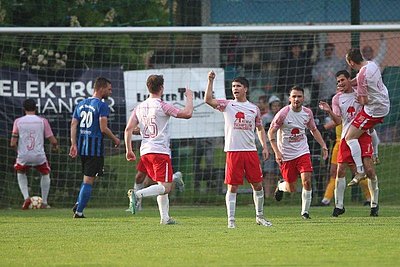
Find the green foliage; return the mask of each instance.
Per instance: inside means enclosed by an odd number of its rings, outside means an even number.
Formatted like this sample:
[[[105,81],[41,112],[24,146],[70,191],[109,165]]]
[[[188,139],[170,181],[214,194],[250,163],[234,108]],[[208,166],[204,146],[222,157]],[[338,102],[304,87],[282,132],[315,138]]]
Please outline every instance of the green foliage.
[[[348,206],[344,215],[338,218],[331,218],[331,207],[315,208],[312,212],[312,219],[308,221],[302,220],[299,214],[299,206],[291,207],[266,207],[265,212],[267,216],[273,223],[273,227],[256,226],[253,206],[238,206],[236,217],[237,229],[227,229],[225,206],[215,207],[178,208],[171,205],[171,215],[180,223],[176,225],[160,225],[158,209],[148,209],[135,215],[126,212],[122,209],[85,209],[86,219],[72,219],[72,213],[69,209],[33,210],[24,211],[16,210],[0,210],[0,230],[2,234],[0,257],[3,266],[52,266],[56,265],[69,266],[207,266],[397,266],[400,230],[399,206],[382,206],[380,217],[369,217],[369,208]]]
[[[57,70],[61,68],[104,68],[116,66],[126,69],[136,69],[144,67],[144,55],[147,51],[146,38],[124,34],[115,35],[105,34],[69,35],[48,34],[20,35],[11,34],[0,36],[0,66],[15,67],[25,69],[35,69],[40,71],[51,70]],[[84,0],[77,1],[73,0],[35,1],[21,0],[11,4],[4,4],[0,6],[5,12],[5,20],[0,22],[0,26],[37,27],[77,27],[81,26],[90,27],[152,26],[168,26],[168,7],[164,5],[165,1],[153,0],[120,1],[116,0],[106,1]],[[66,56],[65,64],[50,64],[57,59],[47,54],[48,51],[53,51]],[[37,64],[34,59],[28,61],[29,56],[35,57],[34,50],[45,57],[48,63],[44,64]],[[141,45],[140,51],[132,49],[138,41]],[[26,49],[26,55],[22,55],[20,48]],[[27,68],[21,64],[27,62]]]

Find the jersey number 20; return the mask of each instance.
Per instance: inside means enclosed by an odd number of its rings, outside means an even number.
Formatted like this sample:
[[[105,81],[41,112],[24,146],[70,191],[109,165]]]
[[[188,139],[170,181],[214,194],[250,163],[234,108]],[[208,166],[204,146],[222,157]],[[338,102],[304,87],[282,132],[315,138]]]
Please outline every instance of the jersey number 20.
[[[93,115],[92,111],[87,111],[89,112],[83,111],[81,111],[80,116],[82,118],[80,123],[80,127],[83,128],[90,128],[93,122]]]

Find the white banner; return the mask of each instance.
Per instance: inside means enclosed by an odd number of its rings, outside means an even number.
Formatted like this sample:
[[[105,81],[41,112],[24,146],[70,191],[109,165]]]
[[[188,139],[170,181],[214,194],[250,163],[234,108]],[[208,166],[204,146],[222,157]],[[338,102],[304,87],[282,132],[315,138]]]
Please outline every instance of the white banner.
[[[222,113],[213,109],[208,105],[204,103],[204,96],[208,78],[208,73],[212,68],[177,68],[173,69],[157,69],[134,71],[124,71],[124,77],[127,117],[129,119],[132,109],[139,103],[145,100],[148,96],[148,91],[146,85],[146,81],[149,75],[155,74],[164,76],[164,93],[162,99],[167,102],[181,109],[185,106],[186,100],[184,94],[186,86],[193,91],[194,97],[193,102],[194,106],[194,110],[192,118],[188,120],[182,119],[171,118],[170,123],[170,133],[171,139],[190,138],[219,137],[224,135],[224,119]],[[214,97],[225,99],[224,76],[224,70],[221,68],[212,69],[216,74],[216,78],[214,81]]]

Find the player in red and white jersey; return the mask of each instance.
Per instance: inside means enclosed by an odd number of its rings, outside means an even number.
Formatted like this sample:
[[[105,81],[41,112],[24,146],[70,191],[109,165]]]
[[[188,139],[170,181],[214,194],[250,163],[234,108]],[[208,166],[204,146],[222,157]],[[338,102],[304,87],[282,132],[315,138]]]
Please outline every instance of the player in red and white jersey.
[[[353,180],[355,181],[351,185],[357,184],[361,180],[366,178],[364,167],[362,161],[360,144],[358,139],[362,134],[376,125],[383,122],[384,117],[389,113],[390,107],[390,103],[388,91],[383,82],[381,73],[378,65],[372,61],[365,61],[359,49],[350,49],[346,56],[346,61],[351,68],[359,71],[355,79],[352,80],[352,85],[356,86],[357,100],[363,107],[354,119],[346,134],[345,139],[350,149],[357,168],[357,173]]]
[[[345,212],[343,201],[344,199],[346,167],[350,164],[354,164],[350,149],[344,139],[354,119],[357,115],[361,107],[357,100],[357,97],[351,85],[350,73],[346,70],[342,70],[336,73],[337,85],[337,89],[338,93],[332,98],[332,110],[328,103],[321,101],[319,105],[321,109],[327,112],[332,119],[337,125],[342,124],[343,128],[341,138],[338,154],[338,165],[336,178],[335,201],[335,207],[331,216],[337,217]],[[379,193],[378,182],[372,158],[373,153],[371,136],[366,131],[359,137],[361,148],[361,154],[366,173],[369,178],[368,181],[368,187],[371,197],[371,216],[378,216],[378,197]]]
[[[164,90],[164,79],[162,75],[150,75],[147,80],[147,86],[150,96],[133,110],[126,127],[125,132],[126,160],[131,161],[137,160],[132,148],[132,134],[135,128],[139,126],[142,139],[140,151],[141,160],[149,177],[158,184],[136,191],[132,200],[134,201],[138,198],[153,196],[157,196],[157,201],[159,208],[161,219],[161,224],[173,224],[177,223],[173,219],[169,217],[169,203],[168,194],[172,188],[172,176],[173,174],[170,156],[170,147],[169,120],[171,116],[178,118],[187,119],[191,118],[193,111],[193,94],[191,90],[187,88],[185,94],[187,98],[185,108],[181,110],[161,100]],[[135,203],[132,203],[132,208],[135,208]]]
[[[28,209],[31,201],[30,200],[28,189],[28,184],[26,172],[32,167],[36,168],[41,174],[42,209],[51,207],[47,203],[50,186],[50,168],[44,149],[44,139],[47,138],[52,145],[53,149],[58,150],[58,145],[47,119],[36,115],[36,102],[32,99],[26,99],[23,104],[24,111],[26,115],[15,120],[13,125],[12,136],[10,146],[17,149],[17,158],[14,167],[17,172],[18,184],[25,200],[22,209]]]
[[[260,111],[258,107],[247,100],[246,94],[249,89],[249,83],[247,79],[243,77],[237,77],[232,82],[232,92],[235,100],[214,99],[212,94],[213,88],[213,82],[215,78],[215,73],[211,70],[208,74],[208,82],[205,94],[205,102],[212,107],[222,112],[225,120],[225,151],[227,155],[226,159],[225,184],[227,184],[226,203],[228,219],[228,228],[236,228],[235,219],[236,199],[239,186],[243,184],[243,176],[246,176],[247,181],[251,184],[253,191],[253,197],[255,205],[256,215],[256,223],[265,226],[272,226],[272,223],[264,218],[263,204],[264,205],[263,177],[255,143],[255,129],[257,129],[258,136],[263,148],[262,152],[264,160],[268,159],[269,154],[266,144],[266,138],[265,131],[262,125]]]
[[[322,147],[324,161],[328,156],[328,150],[324,141],[320,133],[315,124],[312,111],[308,108],[303,106],[304,98],[304,89],[298,86],[293,86],[290,91],[290,105],[284,107],[277,113],[271,123],[268,135],[271,145],[275,153],[275,158],[280,167],[284,181],[280,181],[275,191],[275,200],[280,201],[283,196],[283,192],[295,192],[297,179],[300,174],[303,186],[302,193],[302,204],[301,215],[303,219],[310,219],[309,210],[312,199],[312,194],[311,175],[313,170],[311,161],[310,152],[307,141],[305,129],[309,129],[315,139]]]

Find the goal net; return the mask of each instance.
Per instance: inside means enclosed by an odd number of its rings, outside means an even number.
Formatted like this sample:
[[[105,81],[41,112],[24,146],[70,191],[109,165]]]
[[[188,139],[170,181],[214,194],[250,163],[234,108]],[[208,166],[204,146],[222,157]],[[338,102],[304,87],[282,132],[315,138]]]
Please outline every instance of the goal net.
[[[70,141],[69,127],[74,107],[83,98],[91,96],[94,78],[102,75],[112,81],[113,94],[107,101],[110,107],[109,128],[122,139],[127,119],[133,108],[148,96],[145,81],[150,74],[163,74],[165,79],[165,89],[164,100],[180,108],[186,103],[183,96],[184,88],[189,87],[194,91],[194,113],[192,119],[185,121],[171,119],[171,141],[173,170],[182,172],[185,185],[184,191],[175,190],[170,197],[173,204],[183,205],[224,204],[226,188],[224,184],[225,155],[223,151],[224,137],[224,122],[222,114],[203,103],[208,71],[214,70],[216,75],[214,96],[218,98],[232,98],[230,81],[237,76],[244,76],[250,81],[249,100],[259,106],[262,113],[267,113],[275,99],[286,105],[289,88],[295,84],[305,87],[306,105],[312,109],[325,141],[332,146],[335,138],[333,130],[324,130],[323,126],[328,120],[317,104],[319,100],[330,100],[336,89],[335,72],[347,68],[344,56],[347,50],[358,43],[365,56],[379,64],[391,101],[391,112],[377,129],[380,140],[379,151],[380,165],[376,165],[382,202],[394,203],[399,196],[400,150],[398,129],[400,106],[400,55],[398,49],[400,38],[399,28],[370,30],[366,27],[354,30],[351,26],[345,29],[338,30],[332,27],[305,26],[296,30],[279,27],[226,27],[152,28],[146,30],[142,28],[109,29],[104,31],[85,28],[65,31],[54,29],[3,31],[0,37],[0,206],[5,207],[19,207],[23,201],[13,166],[17,153],[9,146],[14,119],[23,115],[22,102],[27,98],[32,98],[37,102],[38,114],[47,118],[61,146],[60,152],[46,151],[51,167],[51,184],[49,204],[55,207],[70,207],[76,199],[82,180],[80,160],[68,157]],[[133,187],[136,170],[136,162],[126,162],[124,145],[117,149],[113,148],[112,143],[106,138],[105,175],[96,180],[90,205],[106,207],[128,205],[127,190]],[[323,162],[319,145],[309,136],[309,143],[314,164],[313,182],[314,202],[318,203],[323,197],[326,183],[329,179],[329,160]],[[30,196],[40,195],[40,174],[33,169],[28,172]],[[280,175],[271,173],[266,179],[267,205],[273,201],[271,194]],[[252,203],[251,187],[245,182],[240,191],[239,203]],[[366,200],[361,189],[348,190],[348,198],[360,202]],[[134,137],[135,154],[139,156],[140,137]],[[286,201],[298,204],[298,196],[294,196]],[[263,172],[270,171],[267,163]]]

